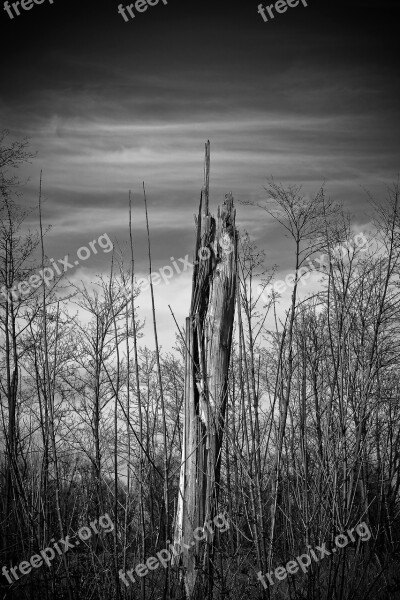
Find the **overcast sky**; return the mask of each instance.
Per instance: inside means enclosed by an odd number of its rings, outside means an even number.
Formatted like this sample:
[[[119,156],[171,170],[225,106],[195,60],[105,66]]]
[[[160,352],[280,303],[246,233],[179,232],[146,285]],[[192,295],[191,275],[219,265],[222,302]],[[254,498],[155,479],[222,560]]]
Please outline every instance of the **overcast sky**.
[[[31,207],[36,201],[40,169],[44,169],[44,221],[54,226],[45,244],[48,256],[62,258],[105,232],[122,245],[127,242],[127,208],[129,188],[133,194],[135,246],[138,272],[147,269],[141,181],[146,182],[149,205],[155,268],[170,264],[170,257],[183,257],[192,251],[194,240],[193,215],[197,210],[203,172],[204,141],[211,139],[211,203],[213,211],[229,190],[237,200],[261,201],[265,196],[263,187],[269,174],[282,182],[303,184],[305,192],[314,193],[325,180],[330,197],[343,201],[359,228],[367,228],[369,216],[364,187],[383,194],[384,184],[395,179],[399,171],[399,10],[392,1],[309,0],[265,23],[257,11],[258,0],[229,1],[217,0],[167,0],[126,22],[118,12],[119,1],[47,0],[11,19],[0,2],[1,87],[0,92],[0,128],[8,127],[13,137],[29,136],[38,156],[22,175],[30,177],[21,202]],[[278,263],[283,271],[291,267],[291,248],[281,232],[262,211],[238,205],[237,223],[266,251],[268,264]],[[175,330],[166,304],[172,303],[181,322],[189,309],[190,273],[185,273],[166,286],[156,287],[162,342],[168,348]],[[76,269],[75,275],[86,278],[108,266],[111,254],[100,254]]]

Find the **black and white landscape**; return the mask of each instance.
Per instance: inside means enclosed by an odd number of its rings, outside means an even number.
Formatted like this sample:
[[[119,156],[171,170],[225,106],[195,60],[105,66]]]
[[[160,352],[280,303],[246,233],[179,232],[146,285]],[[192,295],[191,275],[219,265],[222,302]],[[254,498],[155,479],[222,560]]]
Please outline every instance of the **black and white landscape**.
[[[0,2],[0,600],[400,600],[400,206],[399,5],[391,0],[306,0],[244,1],[124,0],[26,0]]]

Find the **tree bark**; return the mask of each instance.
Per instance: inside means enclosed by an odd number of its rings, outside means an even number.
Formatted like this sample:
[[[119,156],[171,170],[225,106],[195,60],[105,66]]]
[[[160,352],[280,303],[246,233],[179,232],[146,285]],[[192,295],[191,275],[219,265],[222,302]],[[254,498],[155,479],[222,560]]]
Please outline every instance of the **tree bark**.
[[[175,543],[181,546],[181,555],[186,593],[191,600],[195,598],[213,597],[213,561],[214,543],[213,534],[205,529],[206,538],[204,542],[197,540],[194,531],[215,517],[217,511],[222,447],[227,399],[227,383],[230,357],[235,305],[237,253],[237,232],[235,226],[235,211],[231,194],[225,196],[225,200],[216,220],[208,213],[209,141],[206,146],[205,187],[201,197],[199,215],[197,222],[196,260],[193,275],[191,312],[186,321],[185,406],[183,444],[179,496],[175,527]],[[205,201],[204,212],[202,216],[203,197]]]

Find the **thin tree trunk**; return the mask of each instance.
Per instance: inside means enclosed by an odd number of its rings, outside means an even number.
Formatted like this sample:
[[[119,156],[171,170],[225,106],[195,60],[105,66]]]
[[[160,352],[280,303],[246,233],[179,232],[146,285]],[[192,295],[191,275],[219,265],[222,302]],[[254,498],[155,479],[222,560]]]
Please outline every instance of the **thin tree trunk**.
[[[140,509],[141,550],[141,563],[145,563],[146,549],[146,538],[144,508],[144,495],[143,478],[144,474],[143,453],[143,425],[142,402],[140,389],[139,366],[138,360],[137,337],[135,312],[134,297],[134,259],[132,229],[132,218],[131,195],[129,192],[129,228],[131,256],[131,305],[134,347],[135,373],[136,391],[137,395],[139,419],[139,432],[140,438],[139,461]],[[145,600],[145,578],[141,578],[141,600]]]
[[[54,375],[52,380],[50,376],[47,325],[47,315],[45,283],[43,280],[43,329],[44,359],[45,377],[46,383],[45,387],[49,409],[49,432],[54,464],[55,478],[55,503],[59,528],[62,539],[64,539],[64,526],[62,516],[60,496],[60,484],[55,432],[54,424],[55,420],[54,408],[55,396],[55,375],[57,356],[58,326],[59,320],[59,306],[57,303],[57,316],[55,338],[55,352]],[[62,556],[66,575],[68,596],[69,600],[74,600],[74,594],[71,580],[69,570],[68,560],[64,552]],[[41,205],[42,171],[40,177],[39,210],[39,217],[41,244],[41,249],[42,269],[44,269],[44,250]]]
[[[160,359],[155,308],[154,293],[152,277],[152,264],[149,225],[147,205],[147,201],[144,183],[143,188],[147,229],[148,245],[149,270],[150,276],[150,286],[152,305],[153,324],[154,332],[157,367],[159,389],[160,393],[163,430],[164,458],[164,503],[165,521],[164,525],[165,537],[164,542],[166,546],[169,533],[169,504],[168,481],[168,445],[166,417]],[[162,600],[166,600],[169,588],[169,564],[167,564],[164,591]]]

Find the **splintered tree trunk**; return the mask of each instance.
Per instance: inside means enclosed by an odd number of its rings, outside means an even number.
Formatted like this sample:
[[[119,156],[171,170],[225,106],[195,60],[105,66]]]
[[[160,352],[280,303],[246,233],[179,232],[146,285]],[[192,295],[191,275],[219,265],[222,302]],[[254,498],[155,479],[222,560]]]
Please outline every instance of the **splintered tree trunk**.
[[[206,527],[203,534],[195,530],[214,518],[217,513],[221,457],[227,397],[227,384],[235,306],[237,251],[237,232],[235,226],[235,211],[231,194],[225,196],[225,200],[216,220],[208,213],[210,142],[206,146],[205,184],[201,197],[197,227],[196,256],[193,276],[191,310],[186,322],[185,403],[185,410],[179,495],[175,529],[175,543],[180,545],[186,593],[190,600],[213,597],[213,557],[215,540],[213,534]],[[205,535],[204,542],[196,539]]]

